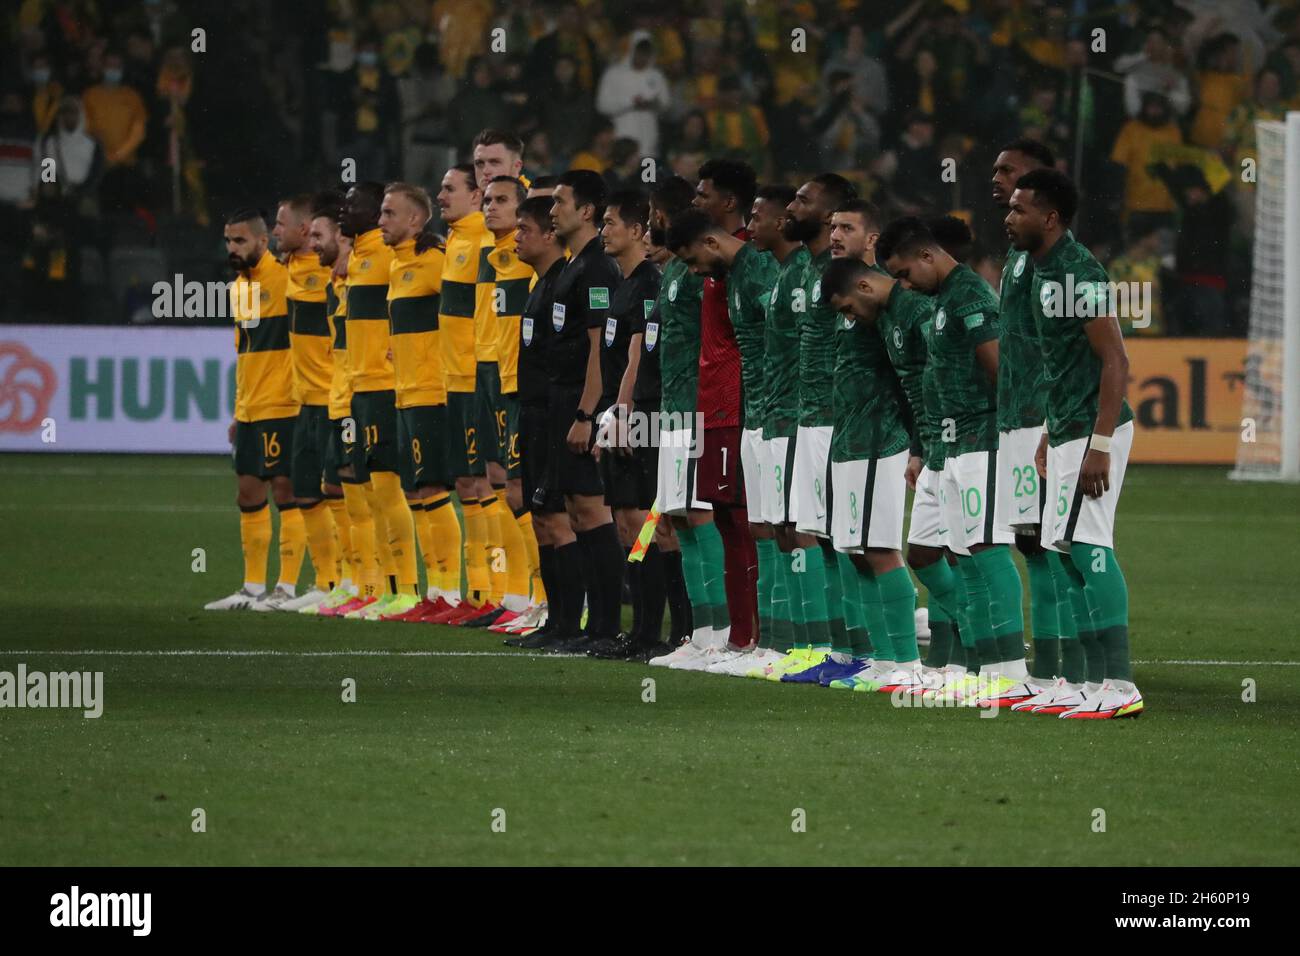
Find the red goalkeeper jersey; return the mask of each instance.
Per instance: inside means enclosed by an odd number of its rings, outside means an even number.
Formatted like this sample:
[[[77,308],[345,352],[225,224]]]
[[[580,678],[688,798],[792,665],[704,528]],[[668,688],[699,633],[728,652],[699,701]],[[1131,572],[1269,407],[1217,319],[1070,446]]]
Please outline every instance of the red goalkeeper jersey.
[[[741,357],[734,330],[728,314],[727,287],[724,279],[705,278],[703,285],[701,313],[700,355],[697,401],[697,412],[702,415],[705,428],[740,427],[742,418]],[[734,234],[745,242],[750,237],[744,228]]]

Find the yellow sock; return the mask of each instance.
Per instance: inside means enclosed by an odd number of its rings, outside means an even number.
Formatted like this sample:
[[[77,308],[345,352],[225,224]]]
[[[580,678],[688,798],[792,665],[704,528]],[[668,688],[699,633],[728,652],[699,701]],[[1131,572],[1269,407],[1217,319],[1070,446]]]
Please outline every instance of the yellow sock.
[[[380,593],[394,592],[397,574],[397,568],[391,545],[391,536],[387,523],[387,514],[374,486],[374,475],[372,472],[371,480],[364,485],[367,503],[374,523],[374,543],[381,586]]]
[[[307,544],[307,531],[302,513],[296,504],[280,506],[279,551],[280,567],[277,585],[295,589],[299,578]]]
[[[528,558],[528,569],[531,580],[531,595],[533,602],[538,604],[545,603],[547,599],[540,571],[539,549],[533,526],[532,515],[530,511],[524,510],[515,516],[516,522],[521,534]]]
[[[424,500],[408,501],[410,507],[426,578],[429,587],[435,587],[438,573],[436,555],[436,548],[432,522]]]
[[[313,505],[300,508],[305,527],[309,550],[315,573],[315,588],[324,591],[329,591],[337,581],[336,539],[330,510],[322,500]]]
[[[508,573],[508,554],[505,549],[502,534],[500,516],[500,503],[495,494],[480,500],[480,506],[485,518],[487,533],[487,541],[485,549],[486,561],[488,565],[490,585],[489,592],[489,602],[494,605],[500,605],[506,592]]]
[[[506,563],[506,578],[504,584],[504,594],[511,595],[526,602],[529,594],[529,568],[526,548],[520,529],[514,517],[509,510],[505,497],[505,487],[496,488],[496,503],[492,510],[496,521],[501,545],[504,550]]]
[[[490,588],[490,579],[486,557],[487,535],[487,522],[477,498],[462,499],[462,512],[465,528],[463,546],[463,560],[466,568],[467,584],[470,602],[478,605],[485,599]]]
[[[331,498],[326,501],[331,514],[335,540],[335,555],[336,559],[335,580],[340,586],[344,581],[351,582],[353,577],[352,566],[351,520],[344,498]]]
[[[461,526],[451,502],[451,495],[446,491],[425,500],[425,507],[433,532],[438,573],[435,586],[453,595],[460,595],[462,585],[463,537]]]
[[[376,559],[374,521],[369,508],[365,486],[357,483],[344,483],[342,487],[350,520],[353,557],[353,574],[360,596],[377,596],[381,595],[379,569]]]
[[[389,549],[395,564],[399,593],[418,593],[418,574],[414,524],[412,514],[397,474],[393,472],[373,472],[371,482],[384,517],[388,533]]]
[[[267,503],[263,502],[260,506],[246,510],[241,507],[240,522],[241,545],[244,558],[244,584],[265,587],[267,574],[267,562],[272,532],[271,516]]]

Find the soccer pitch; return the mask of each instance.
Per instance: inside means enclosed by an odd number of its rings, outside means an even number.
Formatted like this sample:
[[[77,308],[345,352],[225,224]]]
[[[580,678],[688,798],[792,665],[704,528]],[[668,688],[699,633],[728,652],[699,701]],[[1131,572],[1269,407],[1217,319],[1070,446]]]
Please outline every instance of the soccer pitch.
[[[103,715],[85,720],[79,710],[0,710],[0,863],[36,865],[151,864],[480,864],[1291,865],[1300,845],[1295,799],[1300,745],[1300,652],[1296,646],[1300,487],[1228,482],[1222,469],[1134,467],[1127,476],[1117,522],[1117,552],[1129,583],[1135,674],[1148,706],[1141,720],[1074,722],[976,710],[894,709],[887,697],[512,651],[487,632],[430,626],[324,620],[297,615],[203,612],[202,604],[237,587],[241,572],[233,473],[221,457],[0,456],[4,488],[0,670],[103,671]],[[195,548],[206,550],[206,572],[193,571]],[[341,699],[347,678],[356,681],[356,703]],[[207,829],[195,833],[192,814],[201,807]]]

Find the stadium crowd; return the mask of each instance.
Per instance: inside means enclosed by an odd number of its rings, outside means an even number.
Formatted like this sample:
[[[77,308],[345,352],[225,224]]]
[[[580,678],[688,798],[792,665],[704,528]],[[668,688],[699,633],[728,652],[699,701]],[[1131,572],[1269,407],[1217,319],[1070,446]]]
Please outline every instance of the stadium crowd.
[[[630,5],[597,0],[309,0],[292,4],[158,0],[22,0],[0,22],[0,258],[7,287],[23,290],[0,306],[5,321],[151,321],[148,288],[156,277],[216,278],[221,256],[209,218],[252,193],[269,204],[306,184],[337,182],[344,158],[355,159],[361,177],[433,185],[480,128],[501,127],[520,132],[532,175],[592,168],[613,187],[642,182],[644,159],[691,179],[706,156],[744,158],[767,180],[798,182],[812,171],[836,169],[888,213],[952,212],[972,223],[997,223],[987,204],[986,173],[997,145],[1021,134],[1046,142],[1089,197],[1078,231],[1117,278],[1156,282],[1157,316],[1144,334],[1243,335],[1248,299],[1254,190],[1240,175],[1241,161],[1254,155],[1254,120],[1279,117],[1300,93],[1300,17],[1292,6],[1252,0],[1144,0],[1092,10],[1081,0],[801,0]],[[993,281],[1006,237],[984,231],[971,252],[972,264]],[[62,162],[57,182],[43,182],[40,163],[51,157]]]

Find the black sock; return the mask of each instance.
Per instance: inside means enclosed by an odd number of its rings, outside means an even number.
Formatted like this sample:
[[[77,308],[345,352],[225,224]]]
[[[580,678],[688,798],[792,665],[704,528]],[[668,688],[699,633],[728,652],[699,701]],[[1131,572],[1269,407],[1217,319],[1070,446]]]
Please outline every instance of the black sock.
[[[577,533],[577,538],[585,553],[592,576],[588,592],[589,612],[588,632],[597,637],[614,637],[621,629],[621,595],[623,576],[624,552],[619,542],[614,524],[610,522],[593,529]]]
[[[651,543],[645,553],[641,565],[640,577],[641,585],[641,604],[640,627],[633,633],[637,639],[643,642],[660,640],[666,600],[665,557],[656,544]]]
[[[679,549],[662,553],[667,599],[670,615],[670,629],[672,639],[676,642],[689,638],[693,632],[693,625],[690,600],[688,595],[684,578],[682,555]]]
[[[579,634],[584,595],[586,590],[582,551],[577,541],[555,548],[557,583],[558,589],[563,592],[562,605],[562,616],[557,622],[556,633],[562,636],[573,637]]]
[[[539,566],[542,583],[547,595],[547,622],[542,629],[548,633],[556,630],[563,618],[564,594],[556,570],[556,549],[550,545],[538,545]]]
[[[634,635],[639,633],[642,626],[643,608],[643,562],[630,562],[626,560],[631,549],[624,548],[624,569],[631,601],[632,615],[632,623],[627,633]]]

